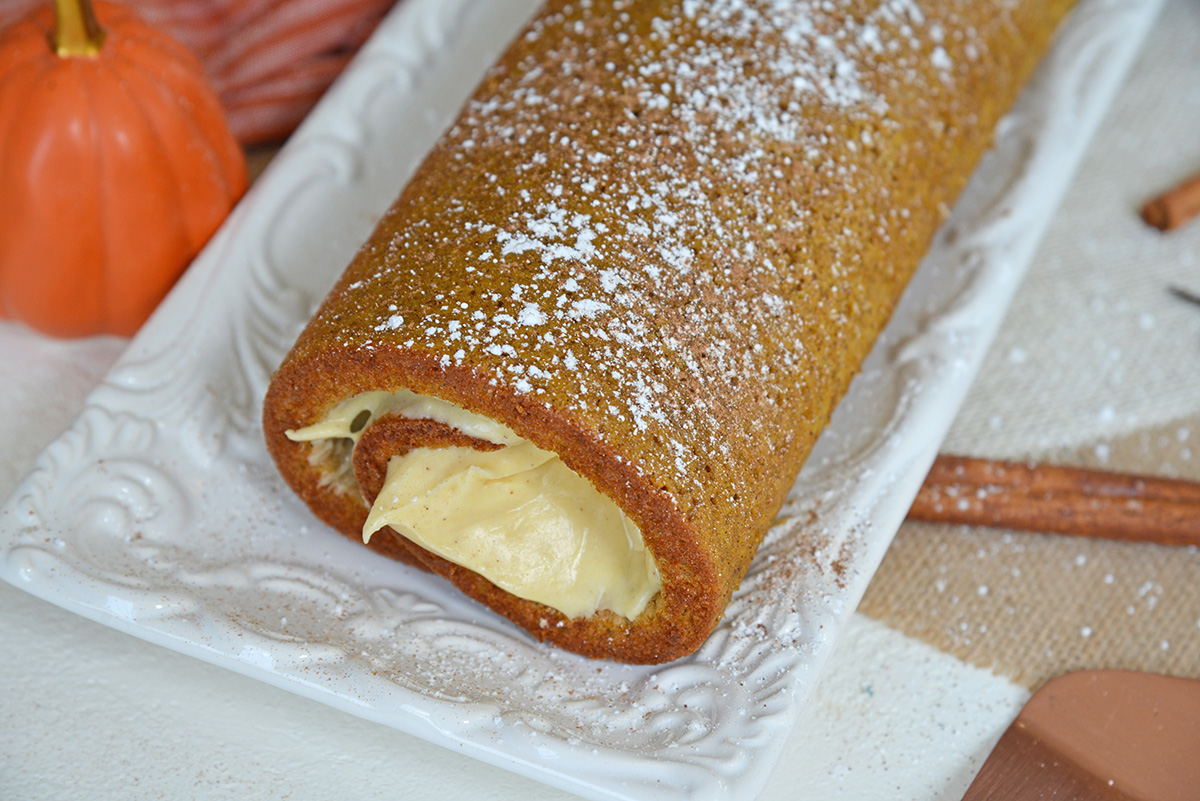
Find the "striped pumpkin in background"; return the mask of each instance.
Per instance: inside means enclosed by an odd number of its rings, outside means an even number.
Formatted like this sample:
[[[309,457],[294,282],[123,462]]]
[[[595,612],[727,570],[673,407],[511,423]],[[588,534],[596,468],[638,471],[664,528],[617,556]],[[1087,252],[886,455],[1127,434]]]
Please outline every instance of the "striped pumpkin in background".
[[[187,45],[200,60],[226,111],[232,132],[245,145],[280,141],[294,129],[396,0],[127,0],[146,21]],[[47,0],[0,0],[0,30],[4,29]]]

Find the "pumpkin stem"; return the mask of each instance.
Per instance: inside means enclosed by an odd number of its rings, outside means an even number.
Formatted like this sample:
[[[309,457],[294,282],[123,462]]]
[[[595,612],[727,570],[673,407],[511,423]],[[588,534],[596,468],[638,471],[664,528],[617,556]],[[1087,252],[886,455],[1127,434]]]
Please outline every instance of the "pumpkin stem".
[[[99,53],[105,37],[105,33],[98,23],[90,0],[55,0],[56,28],[53,44],[59,57],[95,57]]]

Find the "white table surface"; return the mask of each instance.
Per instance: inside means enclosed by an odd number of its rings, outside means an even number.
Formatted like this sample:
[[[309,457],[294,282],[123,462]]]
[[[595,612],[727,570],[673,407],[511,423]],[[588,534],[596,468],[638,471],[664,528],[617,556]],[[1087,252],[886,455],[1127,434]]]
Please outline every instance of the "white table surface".
[[[560,799],[568,795],[444,749],[79,618],[5,584],[0,588],[0,799],[392,799]],[[1147,231],[1134,217],[1141,201],[1200,167],[1200,62],[1200,2],[1170,0],[1054,222],[981,377],[949,437],[958,452],[1001,456],[1097,442],[1126,430],[1200,412],[1200,309],[1171,301],[1163,290],[1168,282],[1200,290],[1200,224],[1166,237]],[[958,799],[1027,696],[1028,691],[856,614],[762,798],[767,799]],[[0,324],[0,498],[10,493],[42,447],[64,428],[125,343],[119,339],[51,342],[12,324]],[[1038,369],[1055,371],[1070,394],[1034,380]],[[1114,369],[1133,373],[1128,381],[1111,381]],[[1062,318],[1047,324],[1046,303]]]

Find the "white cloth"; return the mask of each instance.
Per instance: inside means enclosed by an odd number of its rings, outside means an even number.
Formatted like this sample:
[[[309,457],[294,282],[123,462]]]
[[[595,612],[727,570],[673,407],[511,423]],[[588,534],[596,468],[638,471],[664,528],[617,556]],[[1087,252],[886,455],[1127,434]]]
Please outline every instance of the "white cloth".
[[[566,794],[408,736],[147,643],[60,610],[0,583],[0,788],[12,799],[284,798],[323,799],[560,799]],[[1171,0],[1083,166],[946,445],[948,450],[992,456],[1021,455],[1082,443],[1200,412],[1200,310],[1167,296],[1169,283],[1200,290],[1200,222],[1166,237],[1144,227],[1135,214],[1142,201],[1200,166],[1200,70],[1194,47],[1200,40],[1200,3]],[[1023,690],[857,616],[767,789],[764,799],[957,799],[1025,697]],[[50,343],[12,324],[0,323],[0,497],[7,495],[44,445],[64,426],[122,347],[120,340]]]
[[[1173,297],[1167,287],[1178,286],[1200,294],[1200,221],[1166,234],[1149,227],[1138,216],[1143,203],[1200,170],[1200,62],[1195,58],[1200,37],[1200,2],[1176,0],[1167,4],[1124,88],[1113,103],[1049,229],[1001,330],[943,447],[947,452],[1023,459],[1060,449],[1079,449],[1137,429],[1159,426],[1200,412],[1200,308]]]

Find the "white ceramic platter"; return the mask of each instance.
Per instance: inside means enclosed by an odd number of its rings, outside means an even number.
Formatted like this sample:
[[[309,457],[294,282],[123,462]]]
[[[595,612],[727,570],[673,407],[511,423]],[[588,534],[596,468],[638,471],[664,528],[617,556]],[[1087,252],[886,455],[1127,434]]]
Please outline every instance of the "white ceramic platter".
[[[848,617],[884,554],[964,394],[1069,176],[1159,6],[1158,0],[1084,0],[1021,106],[1003,126],[1000,146],[973,182],[799,480],[720,627],[697,655],[652,669],[593,662],[537,644],[505,621],[463,599],[440,580],[386,560],[322,527],[281,483],[262,445],[258,419],[267,379],[318,301],[486,68],[533,10],[534,0],[404,0],[270,167],[62,436],[49,447],[0,513],[0,575],[20,588],[102,623],[591,798],[750,798],[761,789]]]

